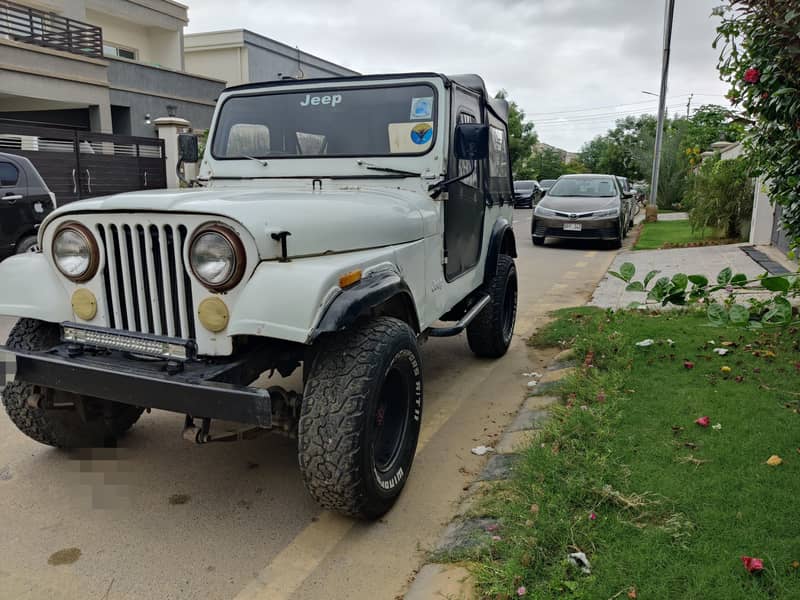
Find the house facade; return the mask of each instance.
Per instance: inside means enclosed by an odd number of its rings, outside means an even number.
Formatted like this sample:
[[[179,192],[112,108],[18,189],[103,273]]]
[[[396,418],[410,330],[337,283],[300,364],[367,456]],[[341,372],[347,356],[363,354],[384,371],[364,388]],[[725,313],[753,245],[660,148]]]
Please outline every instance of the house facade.
[[[174,114],[190,121],[195,128],[208,128],[216,99],[225,85],[224,81],[205,75],[197,75],[186,71],[184,65],[184,28],[188,22],[187,7],[171,0],[20,0],[16,2],[0,0],[0,117],[3,121],[135,136],[155,137],[154,119]]]
[[[231,30],[186,34],[184,41],[184,54],[186,67],[189,71],[224,80],[230,85],[262,81],[279,80],[287,76],[301,79],[359,75],[359,73],[272,39],[244,29]]]

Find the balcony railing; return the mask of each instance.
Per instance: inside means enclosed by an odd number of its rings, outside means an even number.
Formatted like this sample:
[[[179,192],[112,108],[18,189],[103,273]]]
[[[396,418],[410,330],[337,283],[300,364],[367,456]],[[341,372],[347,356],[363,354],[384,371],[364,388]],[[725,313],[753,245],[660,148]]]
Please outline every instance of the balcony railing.
[[[102,58],[103,52],[102,29],[86,23],[5,0],[0,0],[0,37],[7,37],[13,40],[68,52],[94,58]]]

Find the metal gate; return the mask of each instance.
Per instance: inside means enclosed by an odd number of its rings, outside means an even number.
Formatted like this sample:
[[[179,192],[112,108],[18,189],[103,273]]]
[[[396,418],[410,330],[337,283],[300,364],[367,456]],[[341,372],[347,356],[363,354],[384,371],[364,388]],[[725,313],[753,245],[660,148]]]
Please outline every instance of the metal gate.
[[[26,125],[0,121],[0,151],[26,157],[33,163],[50,189],[55,194],[58,205],[81,199],[137,190],[166,188],[166,164],[163,140],[156,138],[133,137]]]
[[[775,209],[772,235],[771,239],[772,245],[777,247],[785,253],[789,253],[789,240],[781,225],[782,207],[776,204]]]

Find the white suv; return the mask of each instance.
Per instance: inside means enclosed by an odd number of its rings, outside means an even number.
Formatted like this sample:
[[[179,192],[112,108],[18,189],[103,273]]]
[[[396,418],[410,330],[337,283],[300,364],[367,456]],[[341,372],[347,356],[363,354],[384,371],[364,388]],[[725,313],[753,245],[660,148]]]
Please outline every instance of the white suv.
[[[297,437],[300,466],[310,493],[324,507],[371,519],[387,512],[403,488],[414,457],[423,406],[423,370],[417,344],[425,338],[456,335],[466,329],[469,345],[478,356],[497,358],[506,352],[514,330],[517,296],[506,102],[490,98],[478,75],[447,77],[433,72],[318,80],[290,80],[233,87],[221,94],[195,188],[128,193],[72,203],[50,214],[39,231],[41,252],[14,257],[0,264],[0,314],[19,317],[5,348],[17,355],[17,379],[6,387],[2,398],[11,419],[25,434],[47,445],[70,447],[113,443],[150,407],[186,414],[184,436],[201,443],[220,439],[210,431],[211,419],[242,422],[241,436],[272,429]],[[290,373],[302,366],[303,392],[249,387],[263,372]],[[197,139],[181,138],[182,160],[197,161]]]

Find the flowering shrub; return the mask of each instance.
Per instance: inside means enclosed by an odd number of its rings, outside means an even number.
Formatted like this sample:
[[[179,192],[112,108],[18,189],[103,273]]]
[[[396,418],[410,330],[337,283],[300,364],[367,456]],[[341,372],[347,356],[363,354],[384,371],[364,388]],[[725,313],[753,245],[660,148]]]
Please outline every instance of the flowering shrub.
[[[800,6],[796,0],[727,0],[727,4],[715,12],[722,17],[714,47],[721,46],[719,69],[722,78],[730,84],[729,100],[742,108],[754,124],[745,143],[748,158],[754,175],[763,175],[768,182],[770,198],[782,206],[783,227],[796,247],[800,241],[800,35]]]

